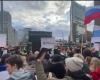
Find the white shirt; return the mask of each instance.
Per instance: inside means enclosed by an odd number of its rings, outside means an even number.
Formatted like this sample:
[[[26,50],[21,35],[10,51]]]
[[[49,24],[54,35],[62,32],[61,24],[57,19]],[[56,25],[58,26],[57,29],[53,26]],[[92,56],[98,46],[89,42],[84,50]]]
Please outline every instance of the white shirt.
[[[8,79],[10,75],[9,76],[8,71],[1,71],[0,74],[0,80],[7,80]]]

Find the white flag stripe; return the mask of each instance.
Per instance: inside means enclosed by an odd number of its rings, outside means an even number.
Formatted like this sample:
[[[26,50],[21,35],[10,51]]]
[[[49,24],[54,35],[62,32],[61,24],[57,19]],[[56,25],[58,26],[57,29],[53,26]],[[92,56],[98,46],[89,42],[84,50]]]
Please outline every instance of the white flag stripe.
[[[94,26],[94,31],[99,30],[100,30],[100,26]]]
[[[91,41],[92,43],[99,42],[100,42],[100,37],[92,37]]]

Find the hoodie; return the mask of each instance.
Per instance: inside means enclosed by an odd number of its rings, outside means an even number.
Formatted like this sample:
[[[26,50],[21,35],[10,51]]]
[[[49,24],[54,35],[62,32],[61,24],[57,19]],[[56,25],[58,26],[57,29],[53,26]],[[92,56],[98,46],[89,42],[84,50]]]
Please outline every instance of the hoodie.
[[[65,76],[64,78],[60,79],[59,79],[55,77],[51,79],[48,78],[45,73],[43,68],[43,64],[40,62],[36,62],[36,70],[37,76],[37,80],[74,80],[69,76]]]
[[[91,80],[91,78],[86,75],[82,70],[77,71],[73,72],[68,71],[68,75],[70,76],[75,80]]]
[[[92,75],[93,80],[100,80],[100,67],[98,67],[95,71],[91,72],[90,73],[91,77]]]
[[[6,80],[36,80],[34,74],[33,76],[30,72],[24,71],[16,71],[18,72],[13,72],[13,73],[10,77],[10,78]]]

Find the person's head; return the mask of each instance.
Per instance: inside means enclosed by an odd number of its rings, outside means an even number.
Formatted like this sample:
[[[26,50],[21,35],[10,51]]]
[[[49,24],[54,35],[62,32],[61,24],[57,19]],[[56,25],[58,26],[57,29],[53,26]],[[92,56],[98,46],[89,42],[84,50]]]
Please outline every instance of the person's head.
[[[57,63],[65,61],[64,60],[62,56],[58,54],[56,54],[52,56],[51,61],[53,63]]]
[[[6,64],[8,73],[11,74],[15,71],[18,70],[23,67],[23,62],[20,56],[18,55],[12,55],[6,59]]]
[[[21,58],[23,62],[23,67],[24,67],[28,64],[27,61],[27,57],[24,55],[20,55]]]
[[[37,59],[41,57],[42,55],[47,53],[48,49],[46,48],[41,48],[40,52],[39,53],[36,58]]]
[[[47,53],[44,58],[45,60],[49,60],[50,59],[50,55]]]
[[[60,79],[64,78],[65,74],[66,74],[66,70],[63,64],[62,63],[59,63],[55,64],[51,64],[51,66],[49,70],[51,72],[56,76],[56,78]]]
[[[99,66],[100,68],[100,60],[98,58],[94,57],[91,59],[90,66],[90,70],[93,71],[97,69]]]
[[[65,48],[61,48],[60,52],[65,53]]]
[[[95,50],[94,46],[92,49],[91,47],[91,51],[94,52]]]
[[[3,52],[4,48],[4,47],[2,47],[1,49]]]
[[[68,71],[72,72],[75,72],[81,70],[82,70],[84,61],[81,59],[77,57],[73,57],[69,58],[66,58],[65,62],[66,66],[66,71],[70,70]]]
[[[35,60],[34,54],[29,54],[26,58],[28,64],[30,65],[34,64],[32,63],[36,61]]]
[[[89,66],[92,58],[93,57],[87,56],[85,60],[85,61]]]
[[[80,48],[75,48],[74,51],[76,53],[81,53],[81,52]]]
[[[60,50],[56,49],[54,49],[54,54],[60,54]]]
[[[40,51],[35,51],[34,54],[35,59],[38,55],[40,53],[38,52]]]
[[[6,60],[10,55],[11,54],[4,54],[1,58],[1,64],[5,64]]]
[[[86,59],[87,55],[90,56],[91,56],[91,51],[87,48],[88,49],[84,49],[83,51],[83,55]]]
[[[74,57],[77,57],[83,60],[84,62],[84,58],[82,54],[74,54]]]

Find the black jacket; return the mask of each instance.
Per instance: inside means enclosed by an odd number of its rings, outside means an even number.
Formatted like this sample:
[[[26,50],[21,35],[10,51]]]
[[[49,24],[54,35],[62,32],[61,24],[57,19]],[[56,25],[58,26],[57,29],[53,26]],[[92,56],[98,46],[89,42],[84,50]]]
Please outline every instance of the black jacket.
[[[87,76],[86,75],[82,70],[78,70],[80,71],[72,72],[68,71],[68,75],[70,76],[75,80],[92,80]]]

